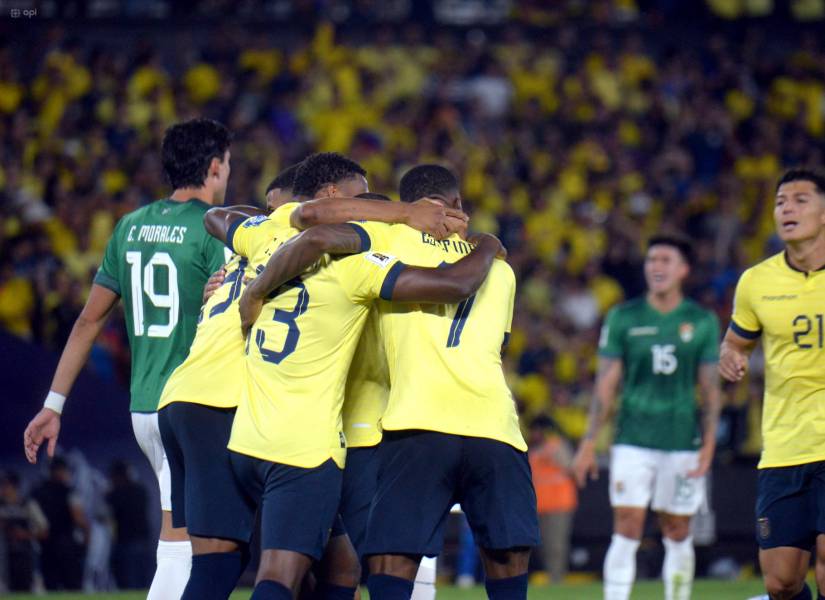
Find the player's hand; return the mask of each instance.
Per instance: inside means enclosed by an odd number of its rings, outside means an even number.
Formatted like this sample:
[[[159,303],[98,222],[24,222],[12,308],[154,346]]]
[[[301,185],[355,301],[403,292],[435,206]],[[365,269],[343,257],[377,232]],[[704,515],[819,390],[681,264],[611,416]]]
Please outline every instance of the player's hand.
[[[591,440],[586,440],[582,441],[574,458],[571,469],[578,486],[583,488],[588,481],[588,477],[593,480],[597,480],[599,476],[598,466],[596,462],[595,447],[595,443]]]
[[[202,302],[205,303],[223,283],[225,279],[226,273],[225,267],[222,267],[210,276],[204,288]]]
[[[687,477],[694,478],[699,478],[704,476],[709,470],[712,463],[715,448],[713,445],[705,444],[700,449],[698,455],[698,463],[696,468],[687,473]]]
[[[61,424],[61,416],[56,412],[48,408],[43,408],[29,423],[24,432],[24,450],[27,460],[32,464],[36,464],[38,451],[44,441],[48,441],[47,450],[47,454],[51,459],[54,455]]]
[[[719,366],[719,370],[722,377],[728,381],[733,382],[738,382],[745,376],[748,366],[748,355],[729,344],[723,343],[721,348]]]
[[[239,299],[239,308],[241,319],[241,327],[244,338],[246,338],[251,328],[254,324],[260,314],[263,304],[263,298],[258,297],[254,292],[253,285],[248,285]]]
[[[468,222],[468,218],[466,214],[459,210],[447,207],[436,199],[424,198],[409,205],[408,213],[405,223],[412,228],[428,233],[437,239],[444,239],[456,231],[460,225],[456,221]]]
[[[488,233],[477,233],[470,236],[467,241],[477,246],[483,243],[494,243],[497,245],[496,258],[503,260],[506,260],[507,256],[507,250],[496,236]],[[489,239],[493,242],[484,242],[485,239]]]

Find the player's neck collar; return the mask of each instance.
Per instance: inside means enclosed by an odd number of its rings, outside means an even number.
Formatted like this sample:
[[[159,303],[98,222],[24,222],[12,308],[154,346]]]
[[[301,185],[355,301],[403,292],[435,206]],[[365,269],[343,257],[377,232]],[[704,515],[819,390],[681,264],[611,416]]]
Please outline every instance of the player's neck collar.
[[[792,270],[799,273],[803,274],[807,277],[811,272],[825,271],[825,264],[817,268],[810,271],[805,271],[800,269],[796,267],[791,263],[789,258],[787,249],[782,252],[785,264]]]

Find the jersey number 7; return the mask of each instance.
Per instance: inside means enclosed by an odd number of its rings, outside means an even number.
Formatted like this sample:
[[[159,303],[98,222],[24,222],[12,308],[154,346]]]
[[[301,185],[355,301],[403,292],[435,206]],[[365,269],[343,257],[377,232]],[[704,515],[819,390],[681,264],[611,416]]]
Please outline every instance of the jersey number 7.
[[[459,303],[449,331],[446,347],[450,348],[457,347],[460,343],[462,333],[476,296],[472,295]]]

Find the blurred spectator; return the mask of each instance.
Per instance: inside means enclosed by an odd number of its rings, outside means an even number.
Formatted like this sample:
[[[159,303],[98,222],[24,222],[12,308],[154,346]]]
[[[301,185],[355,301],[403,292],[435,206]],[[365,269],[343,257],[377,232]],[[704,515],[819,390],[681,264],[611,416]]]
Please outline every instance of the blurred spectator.
[[[114,461],[110,468],[109,475],[111,488],[106,497],[114,524],[115,531],[111,562],[116,584],[119,589],[144,589],[150,585],[153,573],[153,557],[148,515],[148,493],[146,487],[135,479],[128,464],[123,461]]]
[[[34,577],[39,546],[38,541],[44,539],[48,534],[48,522],[37,502],[21,494],[19,476],[13,472],[0,475],[0,527],[4,535],[6,563],[5,568],[1,572],[5,572],[6,588],[10,591],[33,591]]]
[[[36,489],[32,495],[42,509],[49,525],[48,535],[42,541],[41,567],[45,585],[48,590],[80,590],[82,584],[85,554],[85,543],[88,533],[88,522],[83,512],[81,502],[75,493],[71,484],[72,475],[65,460],[56,456],[51,462],[49,469],[49,478]]]
[[[554,423],[549,417],[539,416],[531,423],[529,433],[529,457],[537,499],[537,503],[542,540],[541,552],[545,569],[549,572],[553,582],[562,582],[568,570],[569,551],[573,517],[577,503],[576,486],[568,471],[573,457],[572,447],[558,432]]]

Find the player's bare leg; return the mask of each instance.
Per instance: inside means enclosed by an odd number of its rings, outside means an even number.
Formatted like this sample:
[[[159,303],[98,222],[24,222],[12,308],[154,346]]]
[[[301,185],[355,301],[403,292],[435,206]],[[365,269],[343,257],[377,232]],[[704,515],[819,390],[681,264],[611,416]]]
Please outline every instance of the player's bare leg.
[[[816,553],[816,559],[815,574],[818,593],[821,596],[825,596],[825,534],[821,534],[817,536]]]
[[[799,594],[806,589],[805,579],[810,559],[810,552],[805,551],[798,548],[788,546],[759,550],[759,561],[762,572],[766,590],[772,600],[795,600],[799,595],[799,599],[811,597],[809,592],[807,596]]]
[[[530,548],[515,548],[496,550],[480,548],[480,552],[486,576],[485,586],[489,600],[525,600],[527,596],[527,575],[530,552]]]
[[[646,514],[646,508],[621,506],[614,508],[614,531],[609,548],[604,561],[604,600],[628,600],[635,580],[636,564],[636,553],[642,536]]]
[[[344,534],[330,538],[320,563],[316,572],[319,579],[318,588],[313,596],[319,600],[335,600],[342,599],[351,600],[357,592],[361,576],[361,568],[359,559],[348,535]]]
[[[386,600],[409,599],[412,593],[414,582],[422,556],[418,555],[385,554],[371,556],[368,561],[370,573],[368,584],[371,600]]]
[[[695,555],[693,545],[693,540],[690,534],[690,524],[691,516],[670,514],[659,511],[658,517],[663,537],[663,542],[665,549],[665,556],[662,575],[665,583],[665,600],[689,600],[691,592],[695,568]]]
[[[250,600],[290,600],[297,597],[303,580],[312,564],[312,557],[293,551],[268,549],[263,551],[256,579],[256,585]]]

